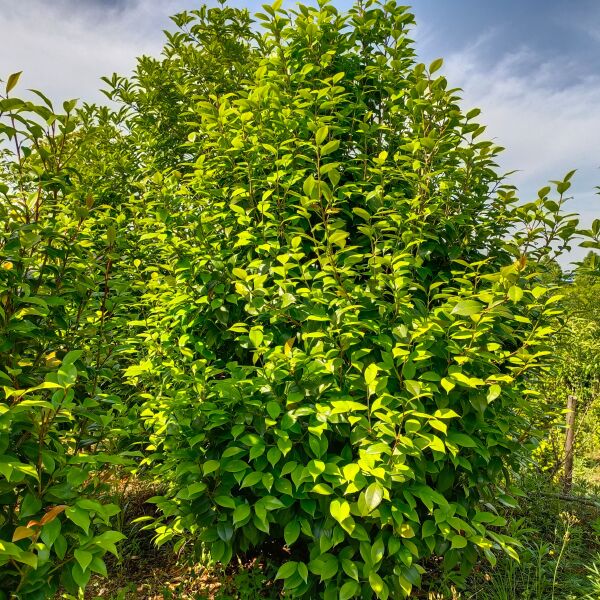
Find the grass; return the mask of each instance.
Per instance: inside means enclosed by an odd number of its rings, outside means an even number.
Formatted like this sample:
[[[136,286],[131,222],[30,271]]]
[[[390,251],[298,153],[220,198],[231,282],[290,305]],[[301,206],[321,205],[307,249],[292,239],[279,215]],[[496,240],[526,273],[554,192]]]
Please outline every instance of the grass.
[[[579,470],[579,478],[571,494],[575,498],[583,497],[597,499],[598,505],[577,500],[567,501],[558,497],[562,493],[559,487],[542,478],[527,478],[523,486],[527,496],[520,509],[508,515],[513,521],[512,535],[522,544],[519,563],[507,558],[502,558],[494,569],[488,567],[472,578],[467,591],[461,597],[468,600],[600,600],[600,490],[596,484],[597,472],[595,468],[590,472]]]

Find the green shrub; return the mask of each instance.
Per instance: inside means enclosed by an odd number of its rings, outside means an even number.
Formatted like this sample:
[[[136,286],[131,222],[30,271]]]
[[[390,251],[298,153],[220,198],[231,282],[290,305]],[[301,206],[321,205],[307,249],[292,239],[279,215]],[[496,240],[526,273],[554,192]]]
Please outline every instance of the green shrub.
[[[483,140],[476,109],[463,114],[458,95],[438,73],[443,61],[418,65],[408,36],[414,19],[404,6],[364,0],[343,14],[327,2],[283,12],[280,0],[256,16],[263,26],[258,32],[247,11],[224,7],[177,14],[162,59],[141,58],[133,78],[107,77],[108,96],[122,105],[117,111],[67,102],[59,113],[40,92],[41,105],[9,97],[19,75],[10,76],[0,101],[0,373],[4,394],[0,409],[0,589],[21,598],[48,598],[60,587],[77,594],[94,573],[105,574],[104,555],[124,536],[113,528],[119,507],[110,502],[109,488],[125,466],[160,479],[167,493],[154,499],[162,514],[151,522],[159,544],[174,541],[176,551],[193,542],[225,566],[235,554],[268,553],[288,596],[336,598],[406,598],[440,567],[449,581],[461,583],[481,554],[494,564],[498,553],[517,554],[497,505],[516,505],[510,476],[536,433],[539,405],[533,386],[549,363],[547,342],[554,332],[558,298],[540,274],[577,232],[577,220],[562,211],[572,172],[524,205],[496,171],[497,146]]]
[[[144,223],[142,239],[154,258],[143,266],[148,280],[145,318],[137,323],[147,350],[127,374],[146,400],[143,416],[152,432],[148,459],[160,479],[170,483],[170,494],[155,499],[164,516],[156,525],[158,543],[179,538],[178,548],[191,538],[202,540],[217,563],[273,543],[291,553],[277,574],[289,596],[333,598],[406,597],[419,585],[432,557],[443,556],[443,566],[457,582],[462,580],[482,552],[493,563],[498,550],[516,554],[495,507],[516,504],[509,475],[529,437],[534,394],[527,381],[546,364],[556,299],[535,273],[540,260],[552,253],[552,244],[567,248],[578,221],[561,212],[571,174],[556,184],[558,200],[551,200],[549,186],[531,203],[518,205],[514,190],[502,185],[493,160],[499,149],[480,138],[485,128],[476,123],[477,110],[462,114],[457,94],[437,72],[442,63],[416,64],[408,34],[414,17],[397,4],[366,1],[341,14],[327,2],[285,13],[278,2],[257,16],[264,28],[255,45],[262,59],[247,63],[245,77],[235,87],[213,82],[178,109],[190,129],[181,163],[157,171],[150,156],[142,190],[153,221]],[[196,55],[211,51],[199,40]],[[174,75],[165,63],[164,80]],[[200,27],[205,13],[195,15]]]
[[[0,385],[4,388],[0,405],[0,590],[18,598],[32,600],[52,597],[60,585],[74,592],[84,587],[93,572],[107,574],[103,558],[107,551],[117,553],[115,544],[124,537],[111,527],[120,508],[106,499],[106,482],[118,467],[131,461],[127,456],[116,456],[120,441],[136,421],[128,421],[128,410],[112,380],[119,368],[116,331],[126,320],[120,312],[127,297],[110,267],[118,258],[115,223],[109,206],[94,206],[94,197],[80,184],[84,176],[75,168],[85,140],[85,130],[74,102],[65,103],[63,112],[56,112],[45,97],[40,105],[8,96],[18,80],[17,73],[7,80],[4,96],[0,96],[0,350]]]

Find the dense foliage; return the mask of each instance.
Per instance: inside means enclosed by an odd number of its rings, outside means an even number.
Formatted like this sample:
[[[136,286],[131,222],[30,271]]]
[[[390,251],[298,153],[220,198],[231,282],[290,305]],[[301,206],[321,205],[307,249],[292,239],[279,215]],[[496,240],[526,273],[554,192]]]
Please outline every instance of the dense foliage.
[[[463,114],[457,93],[438,72],[443,63],[417,64],[408,35],[414,19],[404,6],[365,0],[342,14],[329,3],[284,12],[279,1],[258,14],[259,30],[244,10],[206,8],[178,15],[161,59],[142,58],[133,77],[105,79],[118,110],[66,103],[60,113],[38,92],[39,104],[10,97],[19,75],[9,77],[0,105],[0,378],[5,389],[0,418],[0,587],[24,598],[49,598],[60,585],[70,591],[85,587],[92,573],[105,573],[103,555],[125,536],[113,528],[119,507],[111,501],[111,483],[126,475],[161,483],[157,516],[149,519],[158,543],[204,547],[219,564],[274,543],[282,557],[277,576],[289,596],[336,598],[408,597],[441,556],[446,578],[461,583],[482,554],[493,564],[499,551],[517,556],[497,508],[516,504],[512,476],[539,423],[535,383],[547,367],[560,299],[544,275],[549,258],[570,247],[578,219],[562,211],[572,172],[524,205],[501,179],[493,160],[500,149],[483,140],[476,109]]]
[[[120,429],[120,420],[129,411],[112,380],[122,370],[118,360],[119,346],[109,342],[111,332],[127,321],[123,311],[131,298],[112,273],[117,260],[114,220],[119,219],[110,206],[95,206],[95,195],[84,186],[74,165],[88,140],[73,102],[64,103],[64,113],[56,113],[47,98],[39,105],[8,97],[19,76],[14,74],[6,84],[7,97],[0,100],[2,151],[0,262],[0,378],[5,393],[0,416],[0,512],[2,587],[30,598],[51,596],[60,576],[67,587],[84,587],[92,571],[106,573],[102,557],[107,550],[116,553],[115,544],[124,536],[110,527],[119,506],[98,500],[112,466],[128,461],[118,441],[128,434]]]
[[[600,388],[600,316],[597,299],[600,291],[600,281],[595,263],[598,255],[591,252],[566,281],[559,269],[553,279],[560,295],[563,311],[556,324],[556,334],[553,339],[552,352],[556,358],[551,371],[539,381],[538,386],[545,401],[544,411],[538,416],[547,423],[542,428],[545,432],[544,439],[534,455],[537,468],[554,476],[561,473],[565,457],[563,424],[565,419],[564,411],[570,396],[576,399],[575,443],[577,447],[575,454],[583,459],[598,452],[599,437],[598,422],[598,392]],[[548,422],[556,426],[548,427]]]

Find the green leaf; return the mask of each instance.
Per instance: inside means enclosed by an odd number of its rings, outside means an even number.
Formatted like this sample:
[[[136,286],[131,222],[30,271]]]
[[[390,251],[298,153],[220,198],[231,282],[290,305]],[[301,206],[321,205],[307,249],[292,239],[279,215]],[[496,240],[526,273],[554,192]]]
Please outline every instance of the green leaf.
[[[434,521],[430,520],[427,520],[423,522],[421,529],[421,533],[423,538],[429,537],[433,535],[437,532],[437,527]]]
[[[371,572],[369,575],[369,583],[373,591],[378,595],[382,593],[384,589],[384,583],[381,577],[375,572]]]
[[[318,494],[325,495],[331,495],[333,492],[332,487],[326,484],[320,483],[313,486],[313,487],[311,491]]]
[[[82,350],[74,350],[76,351],[71,351],[66,354],[62,360],[62,365],[67,365],[72,364],[79,360],[83,352]]]
[[[339,600],[348,600],[354,597],[360,596],[361,590],[360,585],[355,581],[348,581],[344,583],[340,589],[339,596]]]
[[[75,559],[79,564],[82,570],[85,571],[92,561],[93,557],[92,553],[88,551],[80,549],[76,549],[74,552]]]
[[[434,412],[433,416],[437,419],[444,419],[459,418],[460,416],[458,413],[451,409],[439,409]]]
[[[370,221],[372,217],[372,215],[368,212],[362,208],[358,207],[354,207],[352,210],[354,213],[366,221]]]
[[[214,502],[218,505],[225,508],[235,509],[236,505],[235,500],[230,496],[219,495],[214,498]]]
[[[75,385],[78,373],[76,367],[71,363],[63,363],[59,369],[57,378],[60,385],[65,386]]]
[[[346,518],[350,516],[350,504],[346,500],[340,499],[334,499],[330,504],[330,512],[333,518],[339,522],[343,522]]]
[[[282,452],[278,449],[280,448],[273,447],[272,446],[267,453],[267,459],[270,464],[274,467],[281,458],[282,456]]]
[[[473,521],[477,523],[485,523],[503,526],[506,521],[504,518],[489,512],[480,512],[478,511],[473,518]]]
[[[454,549],[461,549],[467,546],[467,540],[463,537],[459,535],[454,535],[452,538],[452,542],[451,547]]]
[[[234,529],[229,523],[220,521],[216,527],[218,537],[224,542],[229,542],[233,537],[234,533]]]
[[[240,486],[241,489],[248,487],[252,487],[259,483],[262,479],[263,473],[259,472],[252,472],[247,475]]]
[[[110,552],[115,556],[118,557],[118,553],[115,544],[125,539],[125,536],[121,533],[117,531],[106,531],[101,534],[93,538],[93,543],[103,549]]]
[[[309,198],[313,198],[317,187],[316,181],[312,174],[303,182],[303,191]]]
[[[63,535],[59,535],[56,539],[54,543],[54,550],[57,556],[61,561],[65,557],[68,546],[66,539]]]
[[[340,144],[340,140],[331,140],[321,148],[321,156],[325,156],[335,151],[339,148]]]
[[[342,568],[346,574],[354,580],[359,581],[359,574],[358,569],[355,563],[348,559],[342,558],[341,561]]]
[[[315,135],[315,138],[316,144],[320,146],[326,138],[328,134],[329,130],[328,126],[321,126],[317,131]]]
[[[296,520],[292,520],[285,525],[284,532],[284,538],[287,545],[290,546],[298,539],[301,531],[300,523]]]
[[[92,561],[90,565],[90,570],[97,573],[106,578],[108,575],[106,565],[103,560],[99,556],[94,556]]]
[[[379,369],[375,363],[370,363],[365,370],[364,375],[365,381],[368,387],[376,380]]]
[[[383,488],[380,484],[375,482],[369,485],[366,489],[360,496],[364,496],[365,504],[368,512],[371,512],[377,508],[381,502],[383,498]]]
[[[0,556],[4,554],[3,558],[4,560],[8,554],[15,562],[26,564],[36,570],[38,566],[38,556],[32,552],[22,550],[14,544],[3,542],[0,548]]]
[[[266,509],[270,511],[279,509],[284,507],[284,504],[277,498],[273,496],[265,496],[259,501]]]
[[[57,517],[46,524],[42,527],[41,536],[40,536],[42,540],[48,547],[52,546],[59,535],[61,530],[61,522]]]
[[[78,563],[73,563],[71,570],[71,574],[73,579],[80,589],[84,589],[87,585],[91,576],[91,571],[87,571],[82,569]]]
[[[453,389],[455,388],[455,383],[449,379],[445,377],[441,379],[441,384],[445,391],[448,393]]]
[[[17,72],[12,74],[8,77],[5,89],[6,94],[8,94],[17,84],[22,73],[22,71]]]
[[[487,400],[489,404],[490,403],[500,396],[501,392],[501,388],[500,386],[496,384],[492,384],[489,389],[487,396]]]
[[[432,74],[438,70],[440,69],[443,64],[443,60],[442,58],[438,58],[431,63],[429,67],[429,72]]]
[[[558,183],[556,187],[558,193],[562,195],[563,194],[571,187],[571,183],[568,181],[564,181],[559,183]]]
[[[220,465],[220,462],[216,460],[209,460],[205,462],[204,462],[202,466],[203,471],[204,475],[207,475],[219,469]]]
[[[523,295],[523,291],[522,289],[514,285],[509,288],[508,293],[508,297],[514,302],[518,302],[522,299]]]
[[[263,342],[264,336],[262,329],[257,327],[253,327],[249,332],[249,336],[250,340],[255,348],[259,348]]]
[[[474,300],[465,300],[457,303],[452,310],[452,314],[455,314],[463,316],[468,316],[480,313],[483,309],[483,304]]]
[[[332,578],[337,574],[339,566],[337,558],[333,555],[329,553],[324,553],[309,562],[309,568],[314,574],[320,575],[322,582]]]
[[[270,417],[274,420],[278,418],[281,413],[281,407],[278,402],[273,401],[269,401],[266,406],[267,413],[268,413]]]
[[[66,517],[81,528],[86,534],[89,532],[90,522],[89,512],[77,506],[66,508],[65,513]]]
[[[37,513],[41,510],[42,504],[41,500],[29,492],[28,494],[26,494],[21,503],[19,514],[19,516],[21,519],[32,516]]]
[[[452,442],[460,446],[466,447],[470,448],[477,447],[477,444],[475,440],[469,436],[465,434],[457,432],[449,432],[447,438]]]
[[[108,246],[111,247],[113,246],[116,240],[117,232],[116,234],[116,229],[114,225],[110,225],[107,229],[106,233],[107,243]]]
[[[251,510],[250,506],[247,504],[241,504],[236,507],[233,513],[233,524],[238,525],[243,522],[250,518]]]
[[[502,504],[509,507],[510,508],[518,508],[518,502],[511,496],[504,494],[500,494],[496,497]]]
[[[307,565],[303,562],[299,562],[298,565],[297,571],[300,576],[306,584],[308,581],[308,574],[309,576]]]
[[[222,470],[226,472],[237,473],[249,469],[249,465],[245,462],[241,460],[232,460],[223,465],[222,466]]]
[[[380,535],[375,541],[371,547],[371,564],[376,565],[382,561],[385,554],[385,545]]]
[[[275,574],[275,579],[287,579],[291,577],[296,574],[298,567],[298,562],[290,561],[283,564],[278,570],[276,576]]]

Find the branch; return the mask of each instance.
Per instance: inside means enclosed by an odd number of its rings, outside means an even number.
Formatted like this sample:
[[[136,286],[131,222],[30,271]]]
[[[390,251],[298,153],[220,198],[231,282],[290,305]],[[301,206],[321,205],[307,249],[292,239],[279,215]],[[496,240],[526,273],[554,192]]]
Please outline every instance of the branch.
[[[555,498],[561,500],[570,502],[574,502],[595,507],[600,509],[600,499],[596,500],[586,497],[574,496],[566,494],[558,493],[548,493],[537,491],[536,494],[546,497]]]

